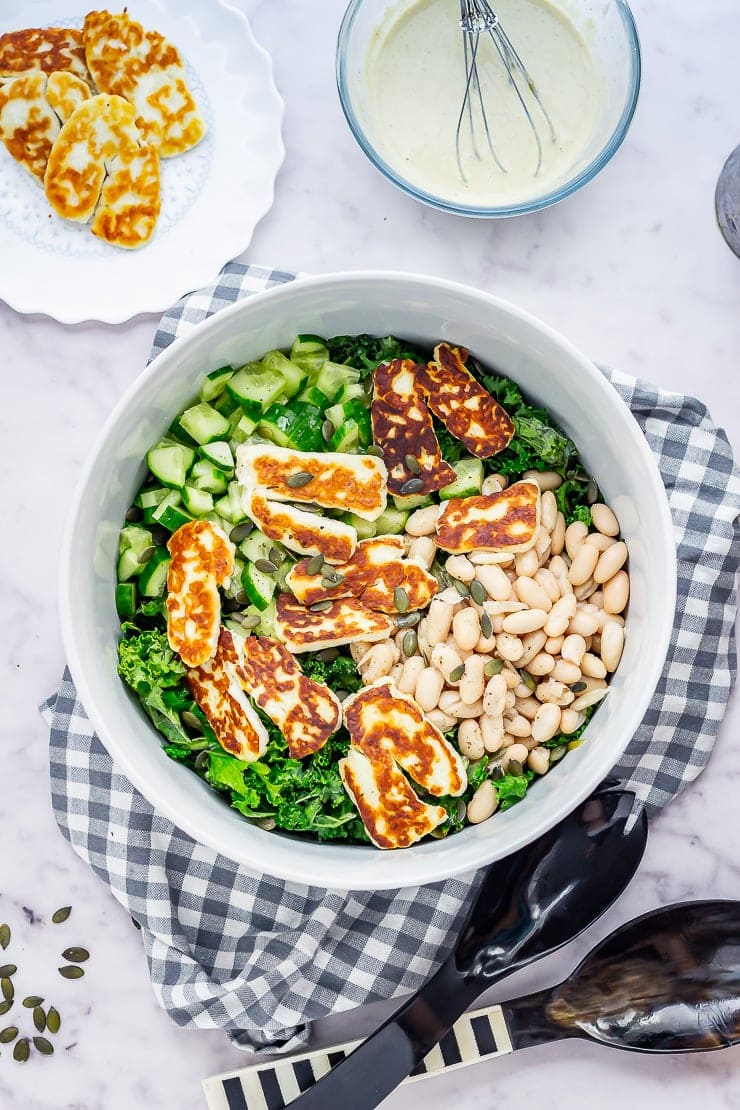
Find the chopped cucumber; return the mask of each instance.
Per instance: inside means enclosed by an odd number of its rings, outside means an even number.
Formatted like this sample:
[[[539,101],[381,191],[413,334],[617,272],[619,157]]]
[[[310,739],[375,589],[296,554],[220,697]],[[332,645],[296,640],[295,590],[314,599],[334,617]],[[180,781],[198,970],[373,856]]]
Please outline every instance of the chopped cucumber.
[[[280,564],[277,572],[275,576],[277,587],[282,591],[286,590],[287,586],[287,575],[295,564],[294,559],[284,559]]]
[[[228,586],[224,587],[225,596],[231,599],[236,599],[237,595],[241,593],[243,589],[241,582],[241,576],[243,572],[245,564],[241,558],[235,556],[234,563],[234,569],[230,577]],[[228,524],[226,529],[228,533]]]
[[[326,416],[335,427],[335,432],[329,442],[329,450],[355,450],[359,447],[367,447],[372,441],[372,437],[370,411],[365,403],[354,397],[345,403],[337,403],[326,410]],[[346,440],[347,446],[341,446]]]
[[[297,400],[307,402],[317,407],[323,411],[329,406],[329,400],[323,392],[314,386],[308,386],[298,395]]]
[[[225,366],[208,373],[201,386],[200,393],[200,399],[205,402],[209,402],[217,398],[223,394],[226,384],[233,375],[234,371],[232,367]]]
[[[245,402],[257,402],[261,406],[267,406],[283,394],[285,382],[281,374],[264,369],[260,362],[248,363],[235,373],[226,385],[227,390],[241,405]]]
[[[225,472],[232,472],[234,469],[234,459],[228,443],[220,440],[219,441],[211,442],[201,447],[201,455],[221,470]]]
[[[307,379],[307,373],[300,366],[293,362],[277,349],[265,354],[261,360],[263,368],[267,371],[278,373],[284,380],[283,396],[289,398],[293,397],[305,386]]]
[[[157,549],[147,564],[139,579],[139,588],[142,596],[152,598],[159,597],[164,594],[167,580],[168,569],[171,561],[167,549],[162,547]]]
[[[242,490],[237,482],[229,483],[227,494],[214,503],[214,510],[233,525],[246,520],[246,514],[242,506]]]
[[[214,509],[214,502],[213,495],[209,492],[197,488],[197,487],[185,485],[181,491],[182,501],[187,511],[196,517],[204,517]]]
[[[397,509],[410,511],[419,508],[432,504],[432,499],[429,495],[423,494],[412,495],[405,496],[394,495],[393,500],[394,504]]]
[[[439,491],[440,500],[446,500],[454,498],[463,498],[480,494],[483,480],[483,462],[478,458],[466,457],[452,464],[457,476],[456,480]]]
[[[230,439],[231,443],[237,446],[246,441],[249,436],[253,434],[258,425],[261,413],[261,409],[255,418],[250,414],[243,412],[238,420],[233,423],[230,430]]]
[[[213,402],[213,407],[225,417],[231,417],[235,412],[241,408],[240,403],[226,389],[223,394]]]
[[[159,503],[171,492],[167,487],[147,487],[142,489],[135,499],[134,504],[142,509],[146,518],[146,513],[156,508]]]
[[[117,577],[119,582],[125,582],[132,578],[141,574],[144,568],[144,564],[139,561],[141,553],[129,548],[122,551],[119,557],[117,567]]]
[[[330,451],[350,453],[357,453],[360,449],[360,429],[355,420],[348,420],[341,425],[336,430],[329,441],[328,447]]]
[[[181,507],[181,493],[173,490],[157,507],[152,514],[152,521],[158,523],[171,532],[175,531],[184,524],[194,519],[186,510]]]
[[[258,432],[279,446],[292,448],[301,451],[322,451],[325,446],[322,430],[324,415],[320,409],[310,404],[296,400],[284,405],[280,404],[272,404],[265,410],[258,426]]]
[[[324,340],[317,336],[308,334],[297,335],[290,352],[290,359],[298,365],[306,372],[310,374],[317,374],[329,357],[329,352]]]
[[[152,474],[164,485],[178,489],[184,485],[187,472],[193,464],[195,453],[192,449],[182,444],[170,443],[160,444],[149,451],[146,456],[147,465]]]
[[[342,386],[355,383],[360,380],[360,371],[352,367],[327,361],[316,376],[312,384],[333,401]]]
[[[119,553],[131,549],[137,556],[152,545],[152,532],[140,525],[130,524],[124,526],[119,535]]]
[[[356,530],[359,539],[364,539],[374,537],[377,531],[376,522],[371,522],[366,520],[351,513],[346,513],[342,519]]]
[[[362,447],[369,446],[372,442],[371,415],[366,401],[354,398],[342,403],[345,421],[353,421],[357,424],[359,431],[359,442]]]
[[[393,535],[402,533],[409,515],[408,511],[388,506],[375,522],[376,532],[377,535]]]
[[[275,578],[257,569],[253,563],[247,562],[244,567],[241,577],[242,585],[251,603],[261,612],[265,610],[274,596],[277,584]]]
[[[367,408],[369,402],[369,398],[365,391],[364,386],[358,383],[349,383],[342,385],[336,397],[336,404],[344,404],[352,400],[359,400],[363,401],[363,407]]]
[[[276,631],[275,625],[276,623],[276,605],[274,597],[262,611],[261,616],[260,625],[254,629],[254,633],[268,637],[275,637]]]
[[[270,554],[273,549],[279,552],[282,559],[284,552],[281,546],[270,539],[256,528],[239,544],[239,551],[247,561],[256,562],[261,559],[270,559]]]
[[[215,495],[220,495],[226,493],[228,482],[227,475],[211,462],[206,459],[201,459],[194,464],[189,475],[189,484],[200,490],[203,490]]]
[[[229,430],[230,422],[226,417],[217,412],[215,408],[205,402],[202,402],[185,410],[180,418],[180,425],[198,444],[203,445],[215,440],[222,439]]]
[[[344,421],[344,411],[342,405],[337,403],[326,408],[325,413],[326,419],[330,420],[336,430],[340,428]]]
[[[192,448],[197,446],[197,442],[180,423],[180,417],[177,417],[170,425],[166,434],[161,441],[160,446],[166,445],[179,444]]]
[[[117,613],[122,620],[128,619],[134,616],[136,609],[136,587],[134,583],[125,582],[120,584],[120,581],[115,590],[115,601]]]

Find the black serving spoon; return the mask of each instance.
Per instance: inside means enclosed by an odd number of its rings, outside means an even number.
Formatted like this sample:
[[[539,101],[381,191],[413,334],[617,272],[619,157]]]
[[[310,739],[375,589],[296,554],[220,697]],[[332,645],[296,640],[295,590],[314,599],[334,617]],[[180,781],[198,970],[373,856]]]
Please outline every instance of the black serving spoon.
[[[655,910],[619,927],[592,950],[563,984],[504,1004],[502,1010],[513,1048],[518,1049],[548,1041],[574,1037],[594,1040],[611,1047],[653,1053],[697,1052],[724,1048],[740,1043],[740,901],[690,901]]]
[[[524,848],[489,867],[453,952],[433,977],[360,1046],[326,1076],[289,1105],[298,1110],[373,1110],[423,1059],[458,1019],[486,989],[501,979],[573,939],[602,914],[624,890],[639,865],[646,844],[647,824],[644,813],[633,815],[634,794],[620,790],[600,789],[555,827]]]

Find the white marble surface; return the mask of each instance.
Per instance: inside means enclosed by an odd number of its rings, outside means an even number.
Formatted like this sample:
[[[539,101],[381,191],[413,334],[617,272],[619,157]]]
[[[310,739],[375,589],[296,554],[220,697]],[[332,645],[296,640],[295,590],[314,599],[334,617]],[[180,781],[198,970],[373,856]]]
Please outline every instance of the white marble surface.
[[[739,140],[740,69],[732,61],[740,20],[736,0],[708,0],[701,8],[668,0],[635,0],[644,51],[645,78],[635,122],[624,148],[596,182],[555,209],[505,223],[466,222],[419,207],[377,176],[350,139],[333,90],[333,40],[344,2],[301,3],[284,0],[241,0],[258,37],[274,55],[277,79],[286,101],[286,162],[279,179],[275,207],[256,232],[248,260],[309,271],[369,267],[417,270],[459,279],[504,295],[552,323],[594,358],[702,397],[740,448],[740,380],[736,372],[740,335],[740,264],[723,245],[713,220],[713,183],[727,153]],[[21,976],[33,958],[37,976],[20,980],[18,990],[45,993],[64,1012],[63,1053],[22,1067],[3,1048],[0,1060],[1,1110],[122,1110],[131,1106],[191,1110],[202,1107],[201,1077],[237,1066],[242,1057],[220,1035],[178,1030],[154,1002],[138,938],[124,912],[62,840],[52,820],[48,796],[47,738],[35,706],[55,685],[63,663],[55,605],[56,558],[63,521],[80,466],[105,416],[125,386],[143,368],[156,320],[144,317],[116,329],[91,324],[66,328],[44,318],[22,318],[0,304],[4,402],[0,414],[4,540],[0,547],[2,714],[0,916],[14,927]],[[700,1102],[710,1110],[740,1106],[740,1050],[693,1058],[649,1059],[576,1043],[536,1049],[451,1075],[389,1099],[388,1108],[423,1104],[430,1110],[456,1104],[469,1110],[544,1104],[555,1110],[620,1110],[626,1104],[687,1110]],[[543,985],[573,964],[588,942],[637,912],[674,899],[740,895],[736,842],[740,706],[735,698],[709,768],[698,783],[655,822],[644,866],[626,896],[583,943],[528,975],[528,982]],[[54,970],[63,943],[88,943],[95,953],[82,983],[63,983]],[[52,910],[71,901],[75,914],[63,931],[47,924]],[[46,925],[28,923],[23,906],[46,919]]]

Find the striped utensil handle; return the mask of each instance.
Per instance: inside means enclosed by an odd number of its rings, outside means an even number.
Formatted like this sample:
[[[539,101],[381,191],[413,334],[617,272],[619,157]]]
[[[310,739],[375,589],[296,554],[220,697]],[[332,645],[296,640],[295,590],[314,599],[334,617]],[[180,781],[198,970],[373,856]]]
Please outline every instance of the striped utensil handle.
[[[209,1110],[281,1110],[316,1082],[362,1042],[356,1041],[293,1056],[283,1060],[266,1062],[204,1080],[203,1087]],[[499,1005],[465,1013],[404,1083],[412,1083],[440,1073],[457,1069],[480,1060],[510,1053],[513,1047],[502,1009]]]

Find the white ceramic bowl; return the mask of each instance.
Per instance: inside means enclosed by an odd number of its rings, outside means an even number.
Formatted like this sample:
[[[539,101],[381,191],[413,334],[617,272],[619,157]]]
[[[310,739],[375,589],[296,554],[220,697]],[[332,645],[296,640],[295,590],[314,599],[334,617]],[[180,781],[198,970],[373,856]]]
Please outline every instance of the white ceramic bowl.
[[[648,445],[626,406],[592,363],[553,330],[512,305],[474,289],[432,278],[385,272],[359,272],[301,279],[233,304],[176,341],[133,383],[105,424],[77,492],[62,551],[60,590],[61,622],[69,664],[81,698],[102,741],[120,769],[160,812],[197,840],[252,870],[324,887],[363,889],[405,887],[443,879],[501,858],[542,834],[577,805],[613,767],[642,719],[661,672],[668,645],[675,605],[676,560],[671,521],[661,477]],[[575,442],[620,520],[630,551],[631,594],[625,652],[608,697],[587,729],[587,741],[533,786],[522,803],[486,822],[451,837],[391,853],[358,846],[323,844],[298,836],[263,831],[251,825],[196,776],[164,755],[159,736],[115,673],[119,625],[114,606],[117,535],[126,510],[143,475],[144,452],[164,432],[173,417],[196,392],[204,373],[220,365],[247,361],[272,348],[286,346],[300,332],[394,334],[427,346],[441,339],[465,344],[485,363],[509,375],[551,412]]]

